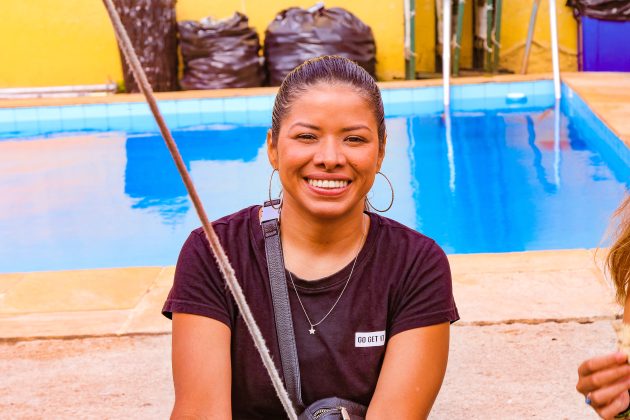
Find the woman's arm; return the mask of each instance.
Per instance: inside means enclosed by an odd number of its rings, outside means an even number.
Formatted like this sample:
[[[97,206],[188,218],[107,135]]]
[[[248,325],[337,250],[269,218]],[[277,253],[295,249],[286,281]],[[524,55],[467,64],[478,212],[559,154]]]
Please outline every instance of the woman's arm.
[[[575,389],[590,399],[590,404],[597,413],[604,419],[610,419],[627,408],[630,401],[628,393],[630,386],[630,366],[627,362],[627,355],[618,352],[602,356],[594,357],[583,362],[578,369],[578,382]]]
[[[591,358],[583,362],[578,369],[578,381],[576,387],[577,391],[581,393],[590,400],[590,404],[597,413],[604,419],[610,419],[628,407],[630,402],[630,397],[628,393],[630,389],[630,367],[627,356],[623,353],[618,352]],[[626,297],[623,322],[630,323],[630,299]]]
[[[175,392],[175,402],[171,417],[172,420],[215,419],[231,419],[231,367],[230,348],[231,332],[228,326],[216,320],[202,316],[180,313],[173,313],[172,334],[172,363]]]
[[[449,345],[449,322],[436,325],[413,329],[396,334],[388,343],[382,368],[379,377],[374,395],[368,409],[367,419],[423,419],[427,417],[442,384],[447,364]]]

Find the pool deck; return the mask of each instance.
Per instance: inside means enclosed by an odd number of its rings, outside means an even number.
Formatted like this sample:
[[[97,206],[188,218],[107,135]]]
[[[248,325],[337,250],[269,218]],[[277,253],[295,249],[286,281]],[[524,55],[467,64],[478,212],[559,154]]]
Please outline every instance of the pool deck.
[[[171,286],[174,270],[173,266],[27,273],[0,275],[0,340],[11,340],[60,337],[84,337],[141,334],[165,334],[171,331],[171,322],[159,314]],[[576,250],[523,252],[519,253],[454,255],[449,256],[453,275],[455,296],[462,320],[455,325],[468,326],[480,326],[517,323],[534,324],[549,322],[590,322],[615,318],[618,310],[607,282],[602,275],[601,264],[602,251]]]
[[[0,274],[0,339],[10,341],[39,338],[109,336],[136,334],[164,334],[170,332],[170,321],[160,315],[160,309],[172,283],[174,267],[148,267]],[[457,325],[485,325],[519,323],[532,324],[548,322],[589,322],[615,318],[620,310],[613,302],[612,291],[601,270],[602,252],[582,249],[498,254],[449,255],[453,273],[455,297],[460,310],[461,320]],[[564,73],[563,80],[586,101],[596,113],[630,148],[630,73]],[[11,107],[130,101],[142,101],[141,95],[118,95],[109,97],[95,97],[0,101],[0,107]],[[274,87],[242,90],[180,92],[159,94],[160,98],[167,99],[266,94],[275,92]],[[512,82],[549,79],[550,75],[513,75],[454,79],[453,83]],[[439,85],[439,80],[426,81],[381,83],[382,88],[395,88]]]
[[[589,106],[593,111],[629,148],[630,146],[630,102],[630,73],[587,72],[589,73],[568,73],[562,75],[562,80],[587,102]]]

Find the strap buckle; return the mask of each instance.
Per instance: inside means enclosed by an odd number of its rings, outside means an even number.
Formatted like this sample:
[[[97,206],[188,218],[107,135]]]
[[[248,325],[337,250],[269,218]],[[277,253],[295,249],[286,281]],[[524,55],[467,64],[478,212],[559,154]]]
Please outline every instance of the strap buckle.
[[[279,205],[280,201],[278,200],[269,201],[265,202],[262,208],[262,213],[260,218],[260,222],[261,226],[264,222],[267,222],[275,219],[279,221],[279,214],[280,214],[278,209],[273,207],[272,204],[275,206]]]

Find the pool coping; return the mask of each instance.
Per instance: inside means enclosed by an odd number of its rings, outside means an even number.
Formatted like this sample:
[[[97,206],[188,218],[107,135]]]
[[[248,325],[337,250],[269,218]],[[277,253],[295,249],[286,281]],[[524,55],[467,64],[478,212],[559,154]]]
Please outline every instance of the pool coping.
[[[66,338],[144,334],[170,334],[172,324],[160,313],[173,281],[174,266],[166,266],[0,274],[0,340],[9,341],[48,338]],[[612,289],[601,268],[605,252],[585,249],[536,251],[494,254],[456,254],[448,256],[452,271],[454,293],[461,319],[455,326],[510,324],[517,323],[534,324],[546,322],[590,322],[603,319],[613,319],[619,315],[620,308],[614,303]]]
[[[562,82],[588,103],[589,109],[630,149],[630,123],[623,117],[630,114],[630,74],[609,72],[567,72],[561,74]],[[156,96],[169,123],[177,125],[177,118],[169,118],[170,108],[176,108],[175,114],[180,113],[179,106],[174,106],[173,101],[220,99],[230,101],[229,105],[221,105],[219,113],[216,104],[209,104],[197,110],[192,114],[208,112],[221,114],[237,111],[239,98],[248,98],[247,112],[257,114],[262,108],[268,115],[269,100],[278,90],[276,86],[255,88],[208,90],[198,90],[171,92],[157,92]],[[130,104],[143,104],[144,98],[143,94],[117,94],[107,95],[58,98],[14,99],[0,99],[0,111],[12,109],[39,108],[46,114],[34,117],[29,114],[22,115],[20,119],[42,119],[42,124],[54,128],[60,123],[48,120],[60,120],[65,114],[53,108],[87,105]],[[390,102],[389,107],[393,109],[403,100],[421,103],[425,105],[439,99],[434,95],[440,96],[439,89],[442,84],[441,78],[423,80],[380,82],[379,85],[384,92],[384,102]],[[455,86],[498,84],[514,84],[530,82],[551,81],[553,75],[546,73],[521,75],[499,75],[453,78],[450,83]],[[438,89],[427,97],[417,98],[404,93],[404,89],[431,88]],[[486,92],[472,92],[463,95],[455,89],[452,94],[455,105],[472,94],[485,96]],[[189,123],[214,123],[214,117],[204,119],[196,115],[187,115]],[[136,115],[145,111],[133,108],[115,111]],[[103,111],[96,109],[82,112],[84,118],[92,118],[94,114]],[[2,122],[16,124],[16,120],[8,115],[1,118]],[[188,104],[181,110],[190,113],[196,104]],[[233,123],[224,116],[215,121],[221,123]],[[492,94],[503,99],[506,92],[500,91]],[[427,107],[415,106],[413,112],[418,113]],[[252,122],[261,123],[260,117],[253,117]],[[465,111],[471,104],[460,107]],[[619,85],[624,86],[628,89],[619,89]],[[38,114],[35,109],[28,112]],[[75,129],[74,125],[69,123],[70,128]],[[520,92],[521,87],[515,89]],[[45,110],[50,107],[50,112]]]
[[[0,108],[14,108],[48,106],[79,105],[90,104],[127,103],[144,102],[144,95],[137,93],[127,94],[120,94],[57,98],[13,99],[0,99]],[[217,98],[275,95],[278,89],[277,87],[257,87],[255,88],[221,89],[211,90],[194,90],[170,92],[156,92],[155,95],[157,100],[171,100]],[[519,75],[498,75],[455,78],[451,79],[451,85],[521,82],[545,80],[552,80],[552,74],[542,73],[541,74]],[[378,82],[380,89],[395,89],[442,86],[442,79],[428,79],[424,80]]]
[[[122,94],[108,97],[70,98],[18,101],[23,105],[38,105],[0,108],[0,140],[19,138],[36,138],[42,136],[55,136],[60,132],[82,133],[87,132],[122,131],[134,134],[142,134],[159,130],[148,106],[141,95],[128,95]],[[162,94],[158,97],[158,105],[167,124],[172,131],[196,129],[216,125],[242,125],[268,127],[271,123],[271,110],[274,100],[275,88],[257,88],[240,90],[175,92]],[[451,87],[451,112],[477,112],[482,110],[523,111],[530,109],[545,109],[554,105],[552,80],[535,78],[527,82],[521,78],[501,76],[494,78],[468,78],[468,82],[479,81],[483,83],[458,83]],[[382,91],[383,101],[387,118],[393,118],[414,115],[435,115],[443,112],[442,89],[438,81],[427,81],[384,83]]]
[[[562,81],[585,101],[590,110],[630,149],[630,122],[627,118],[630,113],[630,73],[600,72],[583,72],[563,74]]]

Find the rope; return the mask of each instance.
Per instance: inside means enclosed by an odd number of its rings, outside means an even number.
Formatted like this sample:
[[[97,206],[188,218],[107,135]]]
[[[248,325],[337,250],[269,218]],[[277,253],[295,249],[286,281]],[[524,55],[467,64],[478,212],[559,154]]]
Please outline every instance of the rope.
[[[278,372],[274,364],[261,332],[257,325],[225,252],[208,219],[189,174],[172,136],[160,112],[151,87],[120,18],[112,0],[103,0],[111,19],[118,42],[140,88],[144,95],[183,181],[200,220],[218,266],[234,298],[252,337],[277,394],[286,412],[291,420],[297,420],[297,416]]]

